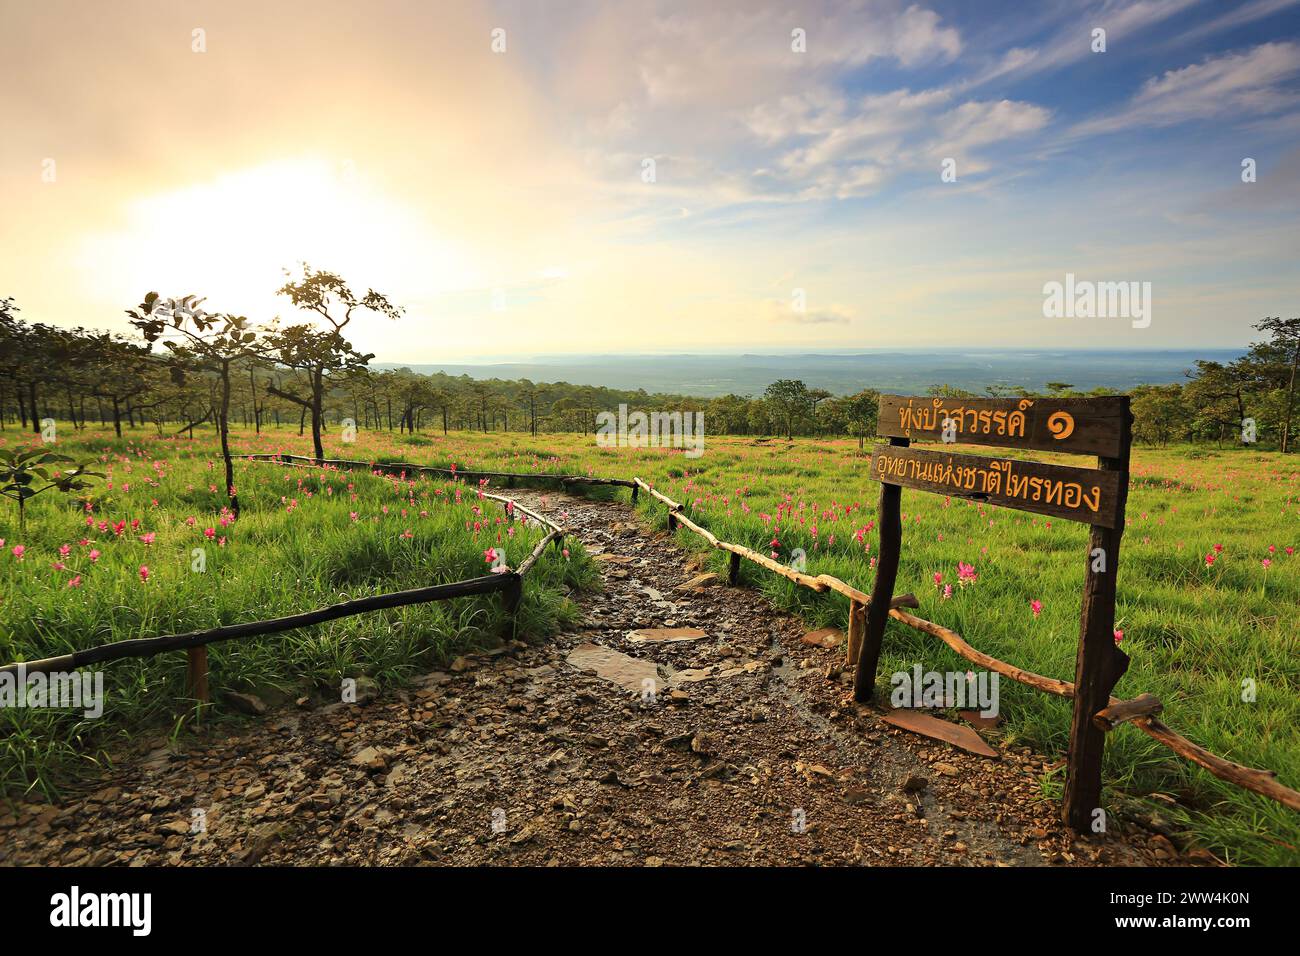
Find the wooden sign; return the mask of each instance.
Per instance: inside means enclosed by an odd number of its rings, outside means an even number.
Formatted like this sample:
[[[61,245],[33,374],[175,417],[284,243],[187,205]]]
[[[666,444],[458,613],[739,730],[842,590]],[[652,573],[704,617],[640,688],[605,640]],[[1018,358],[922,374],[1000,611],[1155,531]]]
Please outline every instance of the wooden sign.
[[[880,483],[878,568],[861,635],[854,681],[854,699],[862,704],[870,700],[901,552],[901,491],[903,486],[1089,523],[1090,528],[1073,690],[1073,708],[1062,817],[1077,833],[1089,833],[1100,807],[1101,771],[1105,734],[1096,716],[1109,705],[1110,693],[1130,662],[1113,641],[1119,551],[1127,497],[1132,418],[1128,396],[1087,399],[958,399],[881,396],[878,433],[890,440],[873,453],[870,472]],[[1098,455],[1098,469],[1087,469],[1002,458],[990,458],[911,448],[913,438]],[[858,613],[850,611],[850,644]]]
[[[944,441],[1113,457],[1119,456],[1128,408],[1124,397],[1053,399],[976,399],[883,395],[879,402],[878,434],[885,437]]]
[[[872,455],[870,476],[881,482],[947,495],[984,501],[993,504],[1109,528],[1116,527],[1120,477],[1119,472],[1080,468],[1002,458],[990,458],[894,446],[879,446]]]

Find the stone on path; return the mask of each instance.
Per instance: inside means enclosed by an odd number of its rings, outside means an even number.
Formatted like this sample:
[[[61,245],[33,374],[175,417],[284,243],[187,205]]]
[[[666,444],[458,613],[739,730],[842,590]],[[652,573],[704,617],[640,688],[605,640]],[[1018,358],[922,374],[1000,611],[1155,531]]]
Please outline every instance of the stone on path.
[[[585,643],[574,648],[566,658],[566,662],[581,670],[594,672],[599,677],[617,684],[630,691],[640,693],[645,685],[644,680],[653,679],[656,690],[663,685],[654,662],[635,658],[601,645]]]
[[[821,628],[802,635],[801,642],[808,645],[817,646],[829,649],[837,648],[844,642],[845,638],[843,631],[835,628]]]
[[[908,709],[898,709],[882,716],[883,721],[896,727],[946,742],[973,754],[989,757],[995,757],[999,755],[971,728],[959,725]]]
[[[697,640],[708,636],[705,631],[695,628],[669,628],[644,628],[631,631],[628,635],[628,640],[633,643],[672,643]]]

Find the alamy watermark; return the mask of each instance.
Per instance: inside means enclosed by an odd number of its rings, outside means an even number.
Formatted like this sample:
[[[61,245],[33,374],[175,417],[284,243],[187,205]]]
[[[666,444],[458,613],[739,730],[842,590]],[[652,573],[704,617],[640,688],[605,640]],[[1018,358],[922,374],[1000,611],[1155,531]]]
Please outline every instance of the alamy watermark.
[[[999,712],[999,675],[995,672],[951,672],[923,671],[918,663],[910,671],[899,671],[891,675],[891,703],[894,707],[913,708],[956,708],[977,709],[981,717],[996,717]]]
[[[659,447],[682,448],[686,458],[699,458],[704,451],[704,416],[702,412],[628,412],[627,404],[620,404],[617,414],[608,411],[599,413],[596,418],[597,425],[596,440],[598,446],[604,448],[629,447]]]
[[[1150,326],[1152,318],[1152,283],[1148,281],[1095,282],[1088,280],[1076,280],[1074,273],[1066,273],[1065,282],[1049,281],[1043,285],[1043,315],[1047,318],[1131,318],[1133,328],[1144,329]]]
[[[26,665],[19,663],[13,671],[0,672],[0,708],[59,709],[81,710],[86,718],[99,718],[103,713],[103,671],[61,672],[27,672]]]

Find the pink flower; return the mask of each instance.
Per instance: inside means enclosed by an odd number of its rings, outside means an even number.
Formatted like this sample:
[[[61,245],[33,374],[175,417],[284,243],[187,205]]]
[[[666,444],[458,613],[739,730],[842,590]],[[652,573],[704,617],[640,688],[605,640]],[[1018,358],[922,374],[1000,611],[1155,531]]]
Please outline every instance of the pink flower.
[[[565,548],[566,549],[562,549],[562,553],[563,557],[567,560],[569,559],[570,555],[569,549]]]
[[[951,598],[953,593],[952,584],[945,584],[943,587],[943,598],[946,600]]]
[[[69,588],[75,588],[80,586],[82,580],[80,574],[76,575],[68,581],[66,586]]]
[[[150,532],[139,536],[139,538],[145,545],[151,545],[155,539],[155,532]]]
[[[1037,618],[1041,613],[1043,606],[1041,601],[1035,599],[1030,601],[1030,605],[1033,616]]]
[[[18,561],[22,561],[26,548],[22,545],[16,545],[12,547],[12,553]]]
[[[1205,557],[1205,563],[1207,567],[1212,567],[1216,559],[1216,555],[1213,553],[1207,553]]]
[[[943,575],[939,572],[935,572],[933,575],[933,580],[936,587],[941,586],[943,581]]]
[[[1224,550],[1224,546],[1221,544],[1214,544],[1213,549],[1216,554],[1220,553]]]
[[[147,582],[150,575],[149,567],[141,565],[138,572],[142,582]]]
[[[1117,645],[1121,643],[1124,637],[1124,632],[1120,629],[1114,629],[1113,633],[1114,637],[1115,644]]]
[[[484,551],[485,564],[486,563],[492,564],[496,559],[497,553],[494,548],[489,548]]]
[[[968,582],[974,582],[978,577],[973,565],[958,561],[957,570],[959,583],[964,584]]]
[[[1289,546],[1284,549],[1287,556],[1293,555],[1295,550],[1294,547]]]
[[[88,555],[92,563],[97,562],[102,553],[97,549],[91,549]]]
[[[1271,565],[1271,559],[1266,558],[1261,561],[1262,566],[1266,571]]]
[[[204,536],[210,540],[214,538],[216,534],[215,528],[209,527],[205,528],[203,532]]]
[[[52,568],[57,571],[62,571],[66,567],[63,562],[56,561],[51,564]]]
[[[61,557],[68,557],[71,550],[71,545],[65,544],[60,546],[58,552]]]

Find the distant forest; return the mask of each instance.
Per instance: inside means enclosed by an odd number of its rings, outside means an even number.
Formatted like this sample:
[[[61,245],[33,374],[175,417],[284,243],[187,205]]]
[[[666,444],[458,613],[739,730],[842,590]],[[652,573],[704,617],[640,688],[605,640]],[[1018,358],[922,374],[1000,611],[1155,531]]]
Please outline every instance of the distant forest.
[[[122,431],[153,426],[160,433],[239,424],[258,430],[288,428],[312,432],[320,456],[322,432],[350,417],[359,428],[416,432],[429,431],[595,432],[598,414],[606,411],[703,412],[706,433],[763,436],[858,437],[861,443],[875,433],[878,391],[869,387],[842,397],[794,378],[771,382],[761,395],[727,395],[709,398],[593,386],[416,373],[406,368],[376,371],[343,335],[355,309],[365,309],[397,319],[402,312],[374,290],[357,297],[338,275],[308,270],[281,290],[309,319],[291,326],[256,326],[243,317],[205,312],[200,298],[163,299],[154,292],[128,314],[134,337],[24,321],[14,299],[0,299],[0,430],[15,427],[39,432],[42,419],[57,418],[82,429],[91,421]],[[1254,327],[1262,334],[1243,357],[1231,362],[1197,361],[1185,382],[1131,388],[1135,441],[1160,446],[1178,442],[1240,443],[1249,434],[1264,447],[1295,448],[1297,369],[1300,365],[1300,318],[1266,318]],[[1109,389],[1077,390],[1069,382],[1049,382],[1043,393],[1017,388],[989,388],[986,397],[1116,395]],[[928,395],[977,398],[976,393],[935,382]]]

